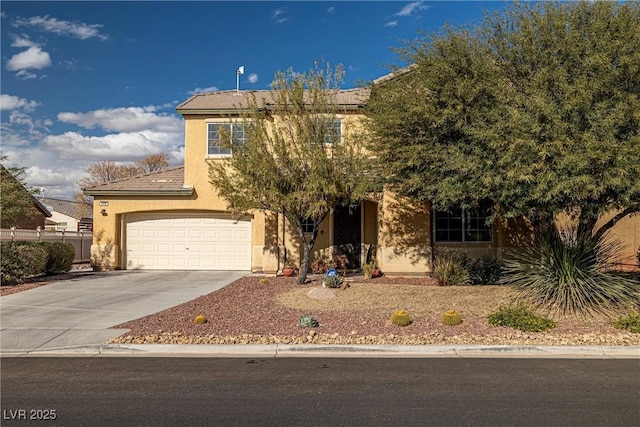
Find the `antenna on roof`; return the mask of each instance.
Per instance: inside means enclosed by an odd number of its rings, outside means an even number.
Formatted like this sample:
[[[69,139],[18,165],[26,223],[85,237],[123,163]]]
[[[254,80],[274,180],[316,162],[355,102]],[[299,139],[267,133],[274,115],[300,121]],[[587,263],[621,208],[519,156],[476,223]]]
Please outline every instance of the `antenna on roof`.
[[[244,74],[244,66],[240,66],[237,70],[237,82],[236,95],[238,95],[240,94],[239,89],[239,83],[240,75]]]

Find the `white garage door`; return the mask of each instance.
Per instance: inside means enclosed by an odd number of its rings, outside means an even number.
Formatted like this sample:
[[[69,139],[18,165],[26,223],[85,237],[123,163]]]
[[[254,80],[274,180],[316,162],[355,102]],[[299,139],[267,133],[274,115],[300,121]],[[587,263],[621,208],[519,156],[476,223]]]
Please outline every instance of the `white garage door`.
[[[126,215],[126,261],[127,269],[188,270],[251,270],[251,218],[235,219],[228,215],[221,214],[217,215],[186,213],[158,214],[147,213]]]

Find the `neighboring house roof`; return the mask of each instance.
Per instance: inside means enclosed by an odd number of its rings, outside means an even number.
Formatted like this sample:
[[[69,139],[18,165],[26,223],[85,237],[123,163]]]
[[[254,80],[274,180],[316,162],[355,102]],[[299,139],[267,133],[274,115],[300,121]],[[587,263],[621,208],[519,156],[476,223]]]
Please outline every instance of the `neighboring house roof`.
[[[188,114],[190,113],[201,114],[209,112],[236,112],[240,109],[246,108],[248,98],[252,93],[255,97],[259,107],[268,108],[274,104],[268,90],[250,91],[241,91],[229,90],[227,91],[220,91],[197,94],[191,97],[176,108],[177,112],[181,114]],[[369,95],[369,89],[365,88],[350,89],[337,91],[336,101],[339,107],[350,109],[358,109],[364,107]]]
[[[418,65],[414,63],[408,66],[401,68],[399,68],[388,74],[380,77],[374,80],[373,83],[375,85],[380,85],[393,80],[406,74],[418,68]]]
[[[184,166],[158,172],[154,172],[133,177],[116,180],[82,190],[87,195],[93,196],[108,195],[136,195],[140,194],[149,195],[181,195],[188,196],[193,193],[193,187],[184,187]]]
[[[91,212],[92,205],[88,203],[47,198],[40,198],[40,201],[52,212],[57,212],[79,220],[91,216],[91,214],[87,215],[82,214],[86,212]]]

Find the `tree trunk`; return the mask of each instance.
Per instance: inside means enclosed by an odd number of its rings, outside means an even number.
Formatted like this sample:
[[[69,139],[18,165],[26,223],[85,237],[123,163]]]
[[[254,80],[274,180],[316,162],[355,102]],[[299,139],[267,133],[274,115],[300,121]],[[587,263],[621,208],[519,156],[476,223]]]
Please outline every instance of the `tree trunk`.
[[[318,232],[318,227],[314,227],[311,238],[308,242],[305,235],[301,227],[298,230],[303,248],[303,252],[302,257],[297,284],[301,285],[305,283],[309,268],[310,268],[310,256],[313,249]]]

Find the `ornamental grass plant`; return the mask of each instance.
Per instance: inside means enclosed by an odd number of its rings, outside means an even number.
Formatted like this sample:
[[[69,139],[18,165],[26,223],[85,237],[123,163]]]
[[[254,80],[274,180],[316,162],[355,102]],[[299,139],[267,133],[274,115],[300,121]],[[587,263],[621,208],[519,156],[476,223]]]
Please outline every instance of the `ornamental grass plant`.
[[[634,280],[620,274],[616,269],[616,261],[619,257],[621,245],[605,236],[594,236],[589,233],[578,233],[575,227],[569,228],[560,228],[552,227],[547,232],[536,236],[536,243],[521,252],[513,253],[505,262],[503,283],[516,287],[518,299],[536,308],[545,309],[552,313],[590,315],[603,314],[607,315],[617,308],[628,305],[638,307],[640,303],[640,285]]]

